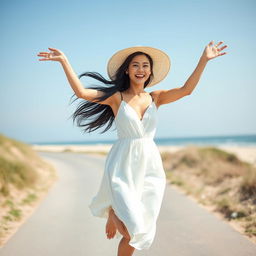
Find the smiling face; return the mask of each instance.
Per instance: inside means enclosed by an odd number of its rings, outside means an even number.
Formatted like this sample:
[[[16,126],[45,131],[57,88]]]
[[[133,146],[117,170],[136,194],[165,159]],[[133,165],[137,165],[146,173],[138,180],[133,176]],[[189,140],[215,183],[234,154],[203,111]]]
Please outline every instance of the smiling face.
[[[144,86],[145,81],[147,81],[151,73],[151,68],[150,63],[148,59],[145,55],[138,55],[134,57],[130,63],[127,71],[125,72],[129,74],[129,76],[131,83],[136,84],[143,84]]]

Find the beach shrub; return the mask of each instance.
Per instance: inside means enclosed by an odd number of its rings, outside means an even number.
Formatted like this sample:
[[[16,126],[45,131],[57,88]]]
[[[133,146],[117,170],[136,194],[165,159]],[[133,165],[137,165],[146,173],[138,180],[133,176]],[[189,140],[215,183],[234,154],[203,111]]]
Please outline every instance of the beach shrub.
[[[244,200],[250,199],[254,201],[253,202],[256,206],[256,169],[252,167],[249,167],[247,171],[245,175],[244,175],[240,185],[240,189],[241,199]]]
[[[31,157],[34,153],[30,147],[24,144],[24,145],[20,142],[13,140],[1,135],[0,138],[0,193],[4,196],[9,195],[9,189],[10,183],[18,189],[21,189],[33,186],[36,182],[38,177],[37,173],[32,165],[34,160]]]

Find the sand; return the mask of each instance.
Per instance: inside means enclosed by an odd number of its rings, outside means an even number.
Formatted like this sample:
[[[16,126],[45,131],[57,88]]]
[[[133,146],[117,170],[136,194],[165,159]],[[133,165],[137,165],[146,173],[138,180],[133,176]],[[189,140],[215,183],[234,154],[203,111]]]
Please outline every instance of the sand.
[[[38,151],[53,152],[70,152],[87,153],[85,152],[92,153],[100,153],[107,154],[110,149],[112,145],[113,144],[99,144],[97,145],[34,145],[32,146],[34,150]],[[256,165],[256,146],[233,146],[229,145],[231,146],[215,146],[217,147],[231,153],[233,153],[238,156],[241,160],[246,161],[255,165]],[[159,145],[158,147],[160,152],[175,152],[187,146],[181,146]]]

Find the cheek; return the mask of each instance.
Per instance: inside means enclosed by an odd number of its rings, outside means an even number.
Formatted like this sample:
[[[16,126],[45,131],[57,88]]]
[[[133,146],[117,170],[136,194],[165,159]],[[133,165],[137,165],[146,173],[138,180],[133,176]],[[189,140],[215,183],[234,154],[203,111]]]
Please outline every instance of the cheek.
[[[129,73],[131,73],[132,74],[136,72],[136,67],[132,67],[130,68],[129,69]]]

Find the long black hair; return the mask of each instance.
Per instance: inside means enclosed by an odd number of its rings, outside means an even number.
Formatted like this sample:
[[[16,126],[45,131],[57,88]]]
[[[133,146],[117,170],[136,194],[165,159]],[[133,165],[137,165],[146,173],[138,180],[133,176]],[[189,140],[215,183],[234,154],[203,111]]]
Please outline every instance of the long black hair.
[[[129,55],[118,69],[115,74],[114,79],[110,80],[106,80],[102,75],[97,72],[86,72],[79,75],[79,79],[84,76],[87,76],[95,79],[103,83],[105,86],[97,86],[99,85],[89,87],[89,88],[98,90],[104,92],[104,95],[99,97],[95,98],[95,102],[89,101],[82,99],[74,113],[71,116],[73,120],[73,125],[76,119],[77,127],[84,127],[84,133],[88,131],[89,133],[103,126],[107,123],[109,124],[107,126],[102,133],[103,133],[110,129],[115,118],[114,114],[111,107],[109,105],[96,103],[102,101],[109,97],[118,91],[122,92],[126,90],[130,87],[130,80],[129,75],[124,72],[128,69],[130,63],[135,56],[140,55],[145,55],[148,59],[150,63],[151,72],[150,76],[144,84],[144,88],[152,81],[153,77],[153,61],[151,57],[147,54],[141,51],[137,51]],[[87,119],[95,115],[97,116],[90,122],[84,123],[84,121],[89,121]],[[71,98],[75,96],[77,94],[73,94]],[[77,97],[71,104],[79,98]]]

